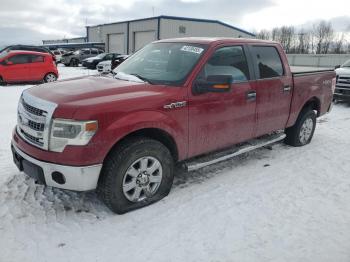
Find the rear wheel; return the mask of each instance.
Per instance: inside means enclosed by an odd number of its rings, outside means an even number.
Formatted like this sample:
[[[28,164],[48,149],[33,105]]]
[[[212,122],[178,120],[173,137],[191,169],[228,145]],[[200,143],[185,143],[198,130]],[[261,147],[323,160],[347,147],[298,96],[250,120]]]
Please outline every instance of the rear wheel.
[[[1,76],[0,78],[0,86],[5,86],[6,84],[3,80]]]
[[[286,129],[286,133],[287,137],[286,136],[285,142],[286,144],[298,147],[299,146],[303,146],[310,143],[313,137],[316,125],[316,115],[315,111],[309,108],[305,108],[307,109],[302,110],[295,124],[291,127]]]
[[[55,82],[57,80],[57,76],[53,73],[48,73],[44,78],[44,82],[48,83],[53,82]]]
[[[136,138],[124,142],[115,150],[110,155],[105,161],[98,187],[98,194],[106,205],[114,212],[120,214],[149,205],[165,197],[170,191],[173,181],[173,160],[168,148],[158,141],[147,138]]]
[[[72,58],[69,65],[73,67],[78,67],[79,65],[79,60],[74,58]]]

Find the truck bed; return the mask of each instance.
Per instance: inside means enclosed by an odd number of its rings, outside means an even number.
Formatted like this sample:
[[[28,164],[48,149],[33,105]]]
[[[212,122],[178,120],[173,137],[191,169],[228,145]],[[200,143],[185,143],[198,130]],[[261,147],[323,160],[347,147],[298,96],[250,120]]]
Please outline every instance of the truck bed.
[[[320,73],[333,71],[334,73],[334,68],[327,68],[311,67],[293,66],[290,67],[290,68],[293,75],[294,76],[304,75],[309,74],[315,74]]]

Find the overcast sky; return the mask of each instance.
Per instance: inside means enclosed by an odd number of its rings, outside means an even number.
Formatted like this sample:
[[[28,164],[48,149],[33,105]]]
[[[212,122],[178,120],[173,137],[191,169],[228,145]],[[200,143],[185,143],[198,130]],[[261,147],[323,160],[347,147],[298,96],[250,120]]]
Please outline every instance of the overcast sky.
[[[99,0],[0,0],[0,45],[16,43],[33,43],[40,44],[42,39],[52,39],[68,37],[85,36],[86,32],[85,26],[118,21],[148,17],[155,15],[168,15],[212,19],[217,19],[249,31],[257,31],[263,29],[270,29],[276,26],[286,25],[305,26],[310,26],[321,19],[330,20],[337,31],[347,31],[350,35],[350,0],[325,1],[321,0],[247,0],[243,1],[231,0]]]

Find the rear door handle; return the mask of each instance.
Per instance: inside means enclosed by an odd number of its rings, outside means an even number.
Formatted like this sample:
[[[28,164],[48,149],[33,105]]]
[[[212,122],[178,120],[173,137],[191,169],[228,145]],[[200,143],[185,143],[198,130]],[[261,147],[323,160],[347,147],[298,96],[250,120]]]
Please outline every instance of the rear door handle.
[[[248,91],[246,94],[246,100],[249,101],[256,101],[256,91]]]
[[[291,86],[289,85],[284,85],[283,88],[283,92],[290,92],[291,90]]]

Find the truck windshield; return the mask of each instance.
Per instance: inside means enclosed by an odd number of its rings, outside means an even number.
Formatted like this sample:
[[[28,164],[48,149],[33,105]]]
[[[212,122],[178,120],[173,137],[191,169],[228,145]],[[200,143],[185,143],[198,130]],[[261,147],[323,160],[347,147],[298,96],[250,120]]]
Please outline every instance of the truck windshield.
[[[179,85],[183,84],[186,78],[201,56],[206,48],[206,45],[187,43],[153,43],[148,45],[133,55],[116,68],[114,71],[116,78],[120,78],[132,81],[133,78],[125,78],[119,77],[129,75],[139,78],[140,80],[154,84]]]

